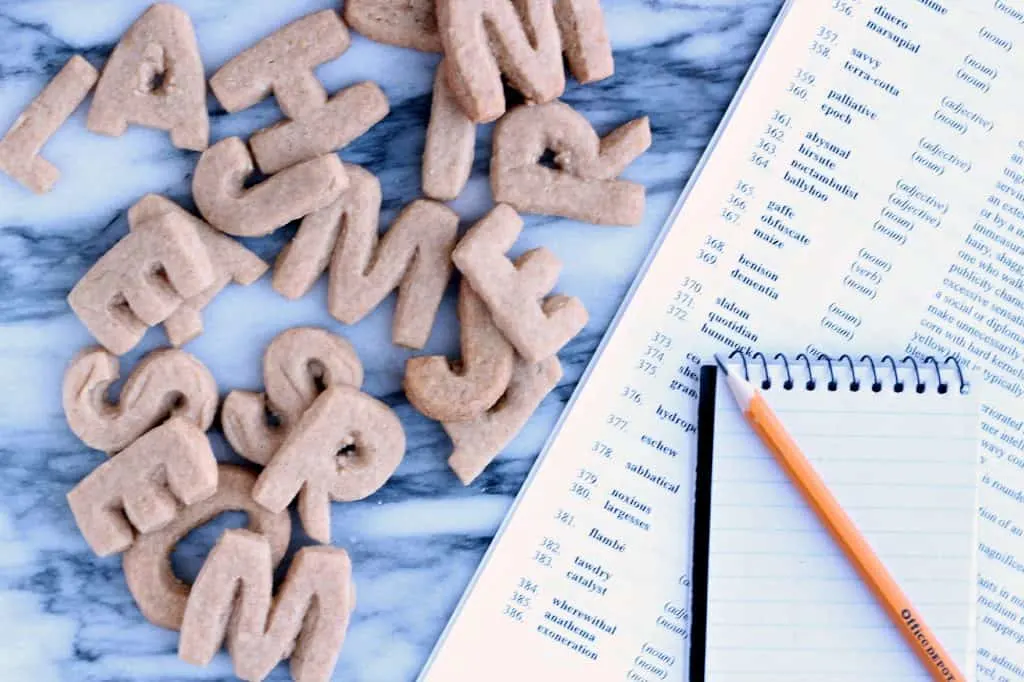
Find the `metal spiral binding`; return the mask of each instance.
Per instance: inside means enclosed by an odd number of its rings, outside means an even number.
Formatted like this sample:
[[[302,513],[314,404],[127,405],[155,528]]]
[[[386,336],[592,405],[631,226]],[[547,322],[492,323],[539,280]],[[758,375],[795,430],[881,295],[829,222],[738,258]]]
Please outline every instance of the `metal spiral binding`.
[[[801,377],[806,379],[804,386],[807,391],[817,390],[820,382],[828,392],[841,390],[836,371],[837,366],[846,367],[851,382],[842,387],[853,392],[860,391],[865,385],[874,393],[885,391],[885,378],[892,379],[891,389],[898,394],[909,388],[917,393],[925,393],[933,385],[939,394],[949,393],[951,380],[958,382],[960,395],[970,393],[970,384],[966,381],[959,360],[952,355],[941,361],[932,355],[921,361],[909,355],[898,361],[891,355],[884,356],[878,361],[873,357],[865,355],[856,360],[847,353],[835,358],[823,353],[813,360],[803,352],[792,359],[778,352],[772,359],[785,370],[785,379],[781,388],[792,391]],[[765,391],[773,388],[772,374],[769,368],[770,360],[761,352],[748,353],[737,350],[728,355],[729,359],[738,358],[742,364],[745,379],[749,381],[760,371],[760,387]],[[955,378],[946,376],[951,365],[955,372]],[[858,374],[862,371],[870,371],[870,375]],[[937,384],[930,384],[931,376],[936,380]],[[827,369],[827,375],[819,373],[823,369]]]

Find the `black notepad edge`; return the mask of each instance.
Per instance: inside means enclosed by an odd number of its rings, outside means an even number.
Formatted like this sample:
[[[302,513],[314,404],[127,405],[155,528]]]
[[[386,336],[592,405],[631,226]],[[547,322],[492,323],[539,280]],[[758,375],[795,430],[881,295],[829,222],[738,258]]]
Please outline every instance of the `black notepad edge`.
[[[717,377],[717,367],[712,365],[701,367],[698,407],[697,442],[697,456],[694,491],[693,558],[691,574],[691,606],[690,661],[689,682],[703,682],[705,678],[707,625],[712,473]]]

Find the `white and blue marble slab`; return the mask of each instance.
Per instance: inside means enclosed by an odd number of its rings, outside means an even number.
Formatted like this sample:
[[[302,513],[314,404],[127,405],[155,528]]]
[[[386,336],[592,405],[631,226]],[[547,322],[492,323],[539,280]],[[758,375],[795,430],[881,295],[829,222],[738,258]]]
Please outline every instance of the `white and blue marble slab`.
[[[781,0],[604,0],[618,70],[613,79],[585,87],[571,82],[564,99],[584,113],[602,132],[642,114],[651,116],[654,147],[625,173],[650,191],[646,220],[638,229],[601,228],[546,217],[530,217],[516,252],[544,244],[565,260],[559,290],[582,297],[592,316],[587,329],[560,354],[567,374],[524,431],[472,486],[464,489],[445,465],[451,446],[441,428],[412,410],[399,387],[407,353],[388,343],[392,300],[359,325],[345,328],[327,316],[323,284],[299,302],[288,302],[271,290],[268,277],[250,288],[229,287],[206,311],[206,334],[186,348],[210,367],[224,395],[232,389],[260,389],[262,350],[277,333],[295,325],[320,325],[344,334],[356,345],[367,368],[366,389],[397,409],[408,434],[405,462],[384,489],[364,502],[333,506],[333,537],[353,556],[360,600],[334,679],[356,682],[411,681],[420,669],[731,98],[780,6]],[[174,149],[164,133],[135,128],[119,139],[87,133],[83,106],[44,149],[64,174],[52,194],[38,197],[0,176],[0,678],[3,682],[232,680],[231,663],[223,653],[205,670],[178,661],[176,635],[144,622],[126,588],[119,558],[93,557],[79,535],[64,499],[67,492],[105,458],[78,442],[66,426],[59,397],[63,372],[72,355],[92,341],[64,302],[70,288],[104,251],[126,233],[126,209],[147,192],[163,193],[191,208],[190,182],[197,155]],[[71,55],[79,52],[99,67],[123,32],[149,4],[143,0],[0,0],[0,129],[5,129]],[[362,164],[383,180],[386,222],[420,193],[419,173],[436,56],[385,46],[357,37],[348,53],[317,71],[330,91],[367,78],[378,82],[392,101],[390,117],[340,154],[347,161]],[[181,0],[193,18],[208,74],[244,47],[305,13],[338,5],[331,0]],[[483,127],[471,186],[454,205],[467,225],[492,206],[487,176],[490,129]],[[247,135],[280,116],[272,100],[230,117],[211,100],[213,136]],[[229,515],[190,536],[173,557],[176,570],[185,580],[194,577],[206,552],[224,527],[244,521]],[[428,352],[456,353],[457,345],[453,290],[449,292]],[[248,243],[270,261],[293,231]],[[123,361],[127,372],[143,353],[167,343],[160,329]],[[215,428],[213,436],[223,460],[235,460]],[[270,680],[290,680],[286,666],[277,667]]]

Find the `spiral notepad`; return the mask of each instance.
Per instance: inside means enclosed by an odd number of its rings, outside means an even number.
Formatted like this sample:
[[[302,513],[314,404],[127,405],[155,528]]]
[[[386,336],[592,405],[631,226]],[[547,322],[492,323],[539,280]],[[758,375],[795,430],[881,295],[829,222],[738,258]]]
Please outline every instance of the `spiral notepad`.
[[[955,360],[876,358],[770,358],[760,353],[732,358],[729,368],[759,384],[765,397],[870,544],[964,670],[974,669],[975,640],[977,477],[979,457],[979,408]],[[702,370],[699,415],[691,681],[735,682],[753,680],[926,680],[930,678],[785,474],[746,423],[712,366]]]

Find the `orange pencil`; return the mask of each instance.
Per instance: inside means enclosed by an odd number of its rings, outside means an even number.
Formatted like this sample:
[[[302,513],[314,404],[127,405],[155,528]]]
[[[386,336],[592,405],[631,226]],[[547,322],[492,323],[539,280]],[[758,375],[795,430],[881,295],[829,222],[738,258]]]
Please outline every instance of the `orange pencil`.
[[[717,356],[715,361],[726,376],[729,388],[747,421],[771,452],[849,560],[935,680],[945,682],[966,682],[966,678],[922,618],[811,465],[763,397],[749,382],[729,372]]]

